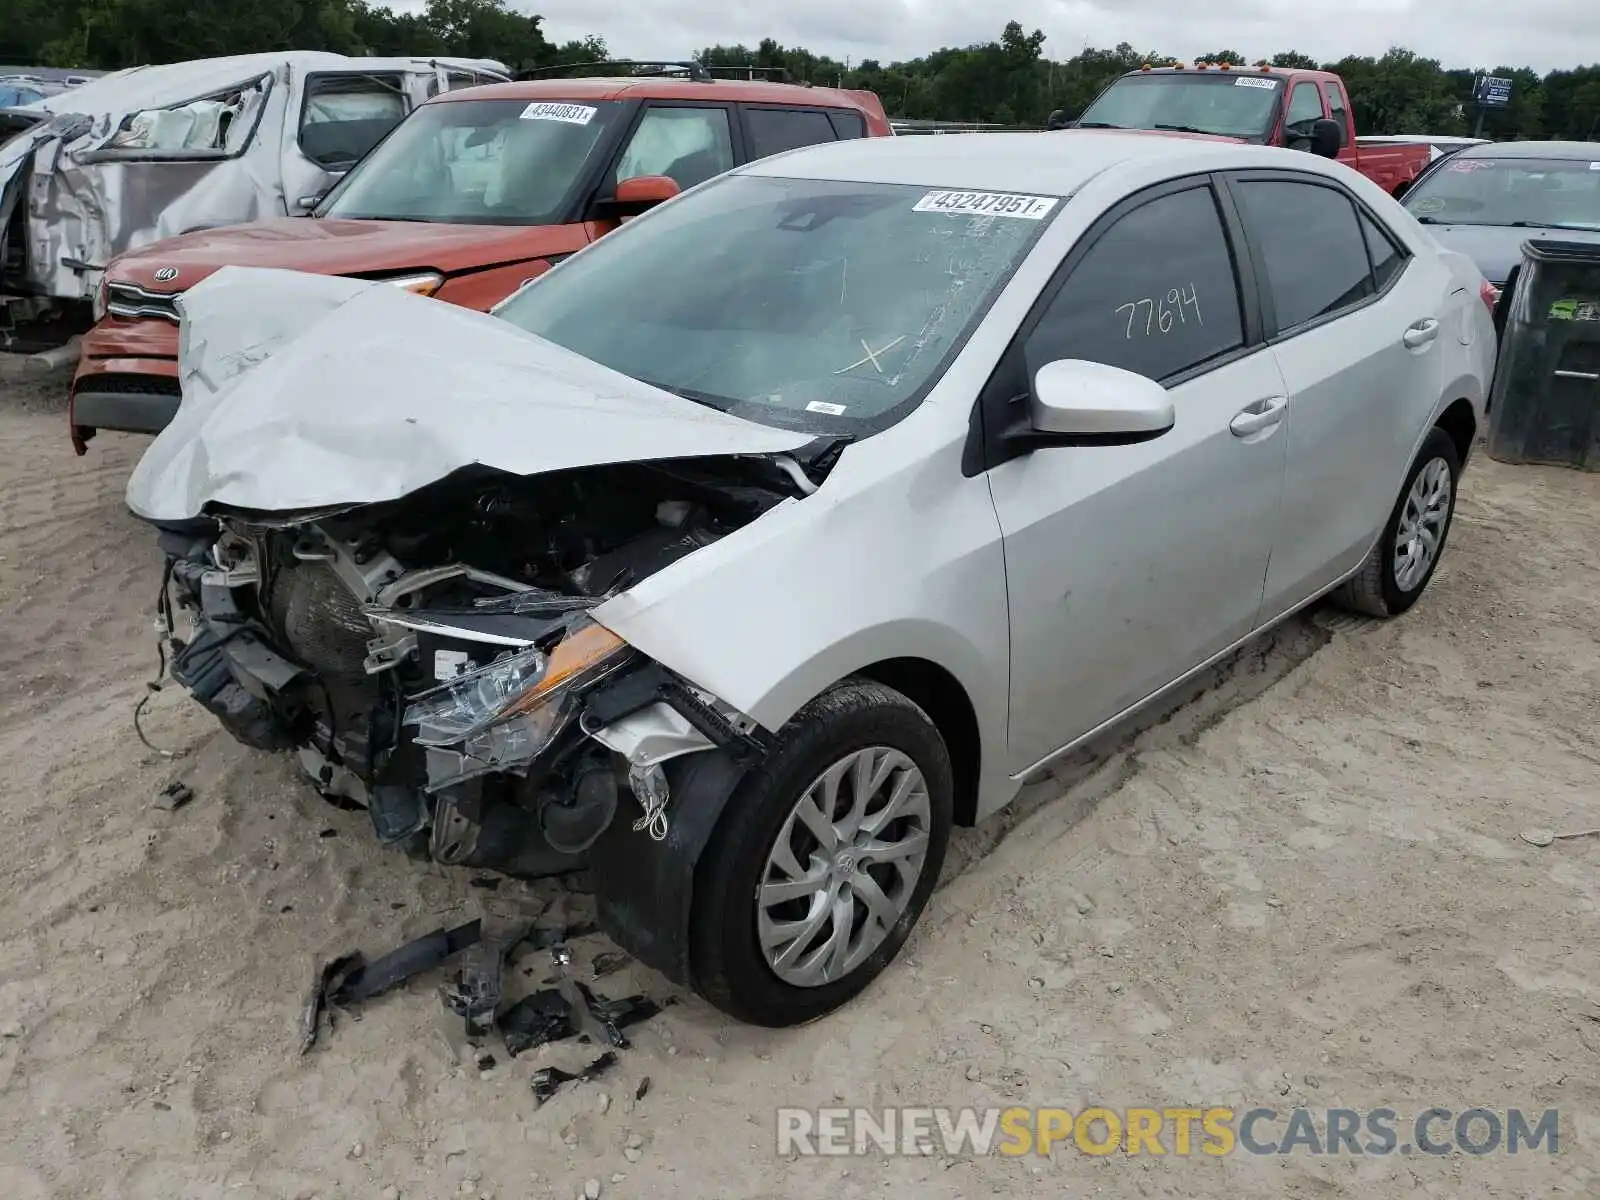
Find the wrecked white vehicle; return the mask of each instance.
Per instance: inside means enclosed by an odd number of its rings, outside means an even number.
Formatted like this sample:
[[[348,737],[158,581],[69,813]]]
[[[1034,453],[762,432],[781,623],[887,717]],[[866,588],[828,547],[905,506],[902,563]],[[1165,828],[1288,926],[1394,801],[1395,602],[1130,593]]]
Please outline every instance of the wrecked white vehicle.
[[[11,325],[41,322],[36,334],[46,345],[87,327],[106,263],[125,250],[194,230],[299,214],[420,103],[444,90],[507,79],[497,64],[452,60],[365,58],[299,51],[201,60],[120,71],[0,115],[0,304],[9,307]]]
[[[994,813],[1038,770],[1329,589],[1374,616],[1410,609],[1438,564],[1495,359],[1492,323],[1471,262],[1442,250],[1378,185],[1335,164],[1290,150],[1091,130],[1060,132],[1061,151],[1041,158],[1032,134],[860,140],[798,150],[739,167],[657,207],[539,276],[487,316],[369,281],[226,268],[180,295],[180,408],[129,479],[130,508],[162,529],[173,608],[172,674],[242,742],[296,752],[320,789],[367,805],[378,836],[441,860],[530,875],[587,867],[604,929],[626,950],[744,1020],[789,1025],[837,1008],[895,957],[935,886],[951,829]],[[1296,217],[1313,204],[1315,238]]]

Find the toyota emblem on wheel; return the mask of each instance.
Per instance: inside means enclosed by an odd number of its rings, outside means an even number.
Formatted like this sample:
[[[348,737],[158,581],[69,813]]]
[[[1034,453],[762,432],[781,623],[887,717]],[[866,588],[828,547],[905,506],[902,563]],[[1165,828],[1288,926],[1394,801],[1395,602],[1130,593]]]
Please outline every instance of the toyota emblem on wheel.
[[[162,283],[170,282],[178,277],[179,271],[177,268],[168,266],[157,269],[154,273],[154,281]]]

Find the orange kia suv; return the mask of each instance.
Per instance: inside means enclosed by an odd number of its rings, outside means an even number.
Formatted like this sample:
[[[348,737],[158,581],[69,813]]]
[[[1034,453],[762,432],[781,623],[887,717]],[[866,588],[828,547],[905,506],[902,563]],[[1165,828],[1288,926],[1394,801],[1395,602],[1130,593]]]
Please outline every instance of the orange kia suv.
[[[796,147],[833,140],[892,134],[882,106],[875,94],[752,79],[717,78],[698,63],[648,65],[668,72],[642,76],[642,64],[627,63],[620,77],[534,79],[447,92],[419,106],[322,197],[285,197],[285,209],[301,215],[182,234],[126,253],[109,263],[96,300],[96,325],[84,336],[69,409],[70,440],[79,455],[98,429],[157,433],[170,421],[179,404],[177,295],[225,265],[263,266],[384,281],[463,306],[485,311],[541,272],[650,206],[737,165]]]

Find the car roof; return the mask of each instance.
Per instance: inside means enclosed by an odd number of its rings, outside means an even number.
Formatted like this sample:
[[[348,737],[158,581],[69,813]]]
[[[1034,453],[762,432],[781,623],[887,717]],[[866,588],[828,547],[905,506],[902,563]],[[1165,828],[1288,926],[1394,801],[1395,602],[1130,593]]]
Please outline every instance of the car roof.
[[[1254,165],[1279,167],[1292,166],[1320,173],[1323,161],[1300,152],[1240,144],[1234,140],[1176,136],[1170,134],[1083,129],[1046,132],[971,133],[953,137],[916,137],[850,140],[805,147],[754,162],[736,169],[743,174],[1029,193],[1064,196],[1072,194],[1092,178],[1113,167],[1152,162],[1172,163],[1174,175],[1208,169],[1236,169],[1242,157],[1267,159]]]
[[[519,100],[604,101],[626,99],[675,99],[689,101],[737,101],[747,103],[861,109],[860,101],[845,92],[829,88],[757,81],[733,80],[696,81],[655,76],[542,79],[490,85],[456,90],[437,96],[428,103],[494,99]]]
[[[1600,142],[1551,140],[1492,143],[1468,147],[1459,152],[1456,158],[1480,158],[1511,159],[1532,158],[1600,161]]]
[[[42,101],[42,105],[53,114],[117,114],[184,103],[234,87],[252,84],[260,77],[286,67],[305,75],[321,72],[361,72],[430,71],[436,66],[467,66],[470,60],[449,58],[353,57],[328,52],[291,50],[253,53],[131,68],[103,75]]]

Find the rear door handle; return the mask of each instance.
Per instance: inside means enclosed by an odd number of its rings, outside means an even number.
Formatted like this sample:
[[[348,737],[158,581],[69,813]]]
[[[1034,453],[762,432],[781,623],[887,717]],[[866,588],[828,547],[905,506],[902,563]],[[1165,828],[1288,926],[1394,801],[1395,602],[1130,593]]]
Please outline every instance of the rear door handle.
[[[1248,437],[1278,423],[1283,419],[1288,403],[1287,396],[1271,396],[1258,401],[1240,411],[1230,422],[1230,431],[1237,437]]]
[[[1403,342],[1406,347],[1412,349],[1418,348],[1432,342],[1438,335],[1440,324],[1438,320],[1433,318],[1428,318],[1417,322],[1408,328],[1403,336]]]

